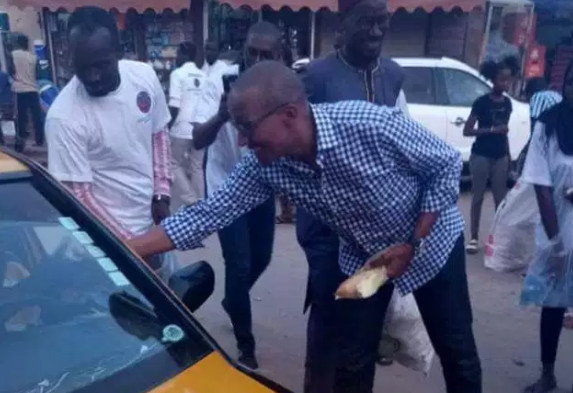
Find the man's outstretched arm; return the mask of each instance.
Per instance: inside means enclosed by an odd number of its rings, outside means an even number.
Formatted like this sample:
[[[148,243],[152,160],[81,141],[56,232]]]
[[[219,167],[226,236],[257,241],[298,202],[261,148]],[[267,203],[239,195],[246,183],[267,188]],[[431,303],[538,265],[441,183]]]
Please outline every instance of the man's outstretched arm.
[[[262,181],[260,173],[261,167],[254,155],[251,152],[236,167],[220,189],[208,198],[201,201],[194,205],[181,208],[176,214],[164,220],[160,226],[143,235],[132,239],[127,243],[141,258],[175,249],[184,250],[196,248],[201,245],[201,241],[211,234],[227,226],[241,216],[264,202],[273,195],[272,188]]]

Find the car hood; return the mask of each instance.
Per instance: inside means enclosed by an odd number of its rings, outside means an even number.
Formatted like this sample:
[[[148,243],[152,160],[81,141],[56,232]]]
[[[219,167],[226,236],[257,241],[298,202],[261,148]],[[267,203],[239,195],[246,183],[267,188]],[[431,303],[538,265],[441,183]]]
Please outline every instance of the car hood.
[[[151,391],[150,393],[225,393],[230,392],[253,393],[272,393],[273,391],[228,364],[224,358],[215,351],[202,360],[170,380]]]

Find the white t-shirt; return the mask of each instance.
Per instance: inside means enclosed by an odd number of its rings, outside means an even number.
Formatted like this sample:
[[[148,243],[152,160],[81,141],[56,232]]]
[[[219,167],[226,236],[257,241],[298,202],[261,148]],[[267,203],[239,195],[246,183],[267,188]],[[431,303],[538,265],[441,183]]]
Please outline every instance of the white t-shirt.
[[[169,97],[169,107],[178,108],[179,112],[176,120],[172,126],[169,134],[173,137],[185,139],[192,139],[192,134],[193,128],[191,123],[195,121],[196,111],[201,98],[201,93],[205,83],[205,74],[192,62],[188,62],[172,72],[170,76]]]
[[[153,163],[153,134],[163,130],[171,119],[163,90],[153,69],[145,63],[123,60],[119,64],[121,83],[118,89],[104,97],[90,97],[81,83],[75,76],[58,96],[48,112],[46,123],[46,134],[48,146],[48,169],[57,180],[70,182],[91,182],[95,199],[128,230],[137,236],[152,227],[151,205],[154,188]]]
[[[208,147],[206,171],[207,190],[209,196],[222,185],[235,166],[249,149],[239,147],[238,140],[238,131],[232,126],[230,122],[227,122],[218,133],[214,142]],[[224,88],[222,80],[222,74],[238,74],[239,70],[237,65],[226,66],[226,72],[215,75],[207,80],[200,105],[197,112],[197,122],[202,123],[207,121],[217,113],[222,95],[224,94]]]
[[[559,146],[557,135],[547,139],[546,125],[539,120],[535,125],[522,175],[523,181],[530,184],[549,187],[553,188],[553,202],[556,210],[560,235],[567,250],[573,250],[573,206],[564,196],[565,192],[573,185],[573,157],[563,153]],[[542,224],[538,223],[536,240],[538,247],[547,247],[549,241]]]
[[[21,50],[19,49],[12,52],[15,71],[14,81],[12,87],[14,92],[19,93],[34,92],[38,91],[36,76],[37,56],[29,51]]]
[[[229,68],[228,64],[221,60],[217,60],[211,65],[207,64],[206,61],[202,68],[202,70],[206,76],[208,78],[212,78],[217,75],[221,75],[225,73],[225,71]]]

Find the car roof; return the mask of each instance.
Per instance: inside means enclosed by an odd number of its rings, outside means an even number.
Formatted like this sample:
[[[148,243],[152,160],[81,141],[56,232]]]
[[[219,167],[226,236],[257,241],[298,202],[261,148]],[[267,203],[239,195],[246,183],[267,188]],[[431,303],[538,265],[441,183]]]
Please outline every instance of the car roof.
[[[0,151],[0,175],[5,174],[9,174],[17,172],[28,172],[29,168],[24,164],[12,156],[1,150]]]
[[[450,68],[462,70],[470,73],[475,75],[479,75],[478,71],[470,66],[460,61],[450,58],[446,57],[436,58],[421,58],[414,57],[410,58],[393,58],[397,63],[403,67],[425,67],[446,68]]]

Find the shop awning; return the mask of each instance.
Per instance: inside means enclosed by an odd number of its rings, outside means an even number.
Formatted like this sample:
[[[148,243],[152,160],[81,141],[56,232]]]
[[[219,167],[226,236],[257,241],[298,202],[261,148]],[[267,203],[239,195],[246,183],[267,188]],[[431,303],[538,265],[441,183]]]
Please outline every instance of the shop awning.
[[[29,6],[37,9],[41,9],[45,7],[53,11],[60,9],[64,9],[68,11],[72,11],[78,7],[87,6],[96,6],[110,10],[114,9],[120,12],[126,12],[131,9],[135,10],[141,13],[147,10],[154,10],[160,12],[166,10],[170,10],[178,12],[184,9],[188,9],[190,5],[190,0],[123,0],[119,1],[115,0],[8,0],[8,4],[21,8],[24,8]]]
[[[275,10],[279,10],[284,6],[296,11],[304,8],[308,8],[314,11],[317,11],[321,9],[328,9],[335,12],[338,8],[338,0],[221,0],[221,3],[230,5],[234,8],[238,8],[243,6],[247,6],[256,10],[266,6],[268,6]]]
[[[529,0],[489,0],[490,3],[494,5],[509,6],[532,6],[533,2]]]
[[[446,11],[450,11],[456,7],[466,12],[471,11],[476,8],[485,9],[486,0],[388,0],[390,10],[395,11],[402,8],[411,12],[419,8],[424,10],[430,12],[436,9],[442,9]],[[294,10],[298,10],[302,8],[308,8],[314,11],[321,9],[327,9],[334,11],[338,11],[338,0],[221,0],[222,3],[228,4],[234,8],[243,6],[247,6],[253,9],[259,9],[264,6],[268,6],[278,11],[281,7],[288,7]]]
[[[395,11],[402,8],[410,12],[414,11],[419,8],[431,13],[434,9],[442,9],[445,11],[450,11],[456,8],[458,8],[465,12],[469,12],[477,8],[485,10],[486,6],[486,0],[388,0],[390,10]]]

